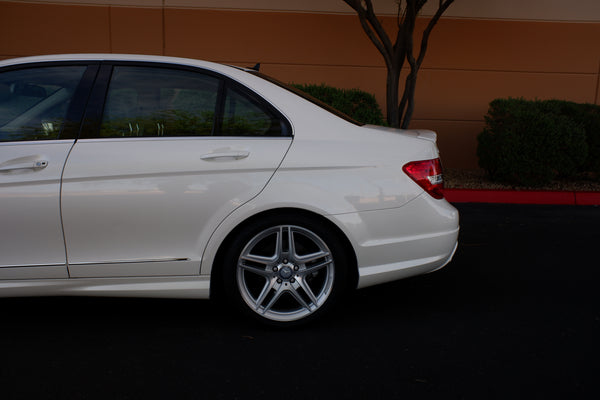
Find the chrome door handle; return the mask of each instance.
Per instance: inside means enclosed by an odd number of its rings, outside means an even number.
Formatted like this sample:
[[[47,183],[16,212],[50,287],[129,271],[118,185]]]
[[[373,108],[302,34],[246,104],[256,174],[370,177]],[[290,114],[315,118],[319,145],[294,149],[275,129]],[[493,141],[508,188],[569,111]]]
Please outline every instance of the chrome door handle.
[[[218,152],[206,154],[200,157],[202,160],[209,161],[231,159],[236,160],[243,159],[248,157],[250,153],[247,151],[231,151],[227,152]]]
[[[15,170],[28,169],[37,170],[45,168],[49,165],[47,160],[34,160],[36,161],[25,163],[23,163],[11,165],[0,167],[0,172],[5,172]]]

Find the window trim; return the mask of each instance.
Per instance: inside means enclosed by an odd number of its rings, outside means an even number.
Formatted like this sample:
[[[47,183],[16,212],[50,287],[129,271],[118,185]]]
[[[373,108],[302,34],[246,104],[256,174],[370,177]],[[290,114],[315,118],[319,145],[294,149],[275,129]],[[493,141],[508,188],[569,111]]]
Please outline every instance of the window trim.
[[[214,77],[219,80],[219,84],[215,114],[211,135],[203,136],[173,136],[168,138],[220,138],[224,137],[231,138],[278,138],[293,137],[292,123],[281,112],[262,96],[241,83],[221,73],[200,67],[149,61],[123,61],[107,60],[101,62],[95,83],[89,98],[88,104],[79,135],[79,139],[107,139],[100,136],[101,125],[112,75],[114,68],[118,66],[131,67],[159,68],[199,73]],[[222,135],[221,132],[225,103],[226,88],[233,88],[247,97],[258,105],[263,107],[283,122],[282,127],[282,134],[278,136],[242,135],[238,136]],[[140,138],[153,138],[153,136],[148,136]]]

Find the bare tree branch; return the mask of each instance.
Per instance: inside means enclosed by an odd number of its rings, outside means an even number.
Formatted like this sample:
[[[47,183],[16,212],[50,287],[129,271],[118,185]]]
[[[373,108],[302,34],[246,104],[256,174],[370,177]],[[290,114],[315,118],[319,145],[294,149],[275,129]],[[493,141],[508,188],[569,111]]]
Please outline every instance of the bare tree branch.
[[[437,23],[443,14],[447,9],[455,0],[440,0],[438,9],[428,24],[422,36],[420,52],[418,59],[418,63],[419,67],[422,64],[428,44],[429,37],[434,27]]]
[[[362,28],[384,58],[387,70],[386,89],[387,120],[390,126],[407,128],[411,120],[415,105],[414,98],[418,72],[424,59],[430,35],[437,22],[454,0],[439,0],[438,9],[427,25],[422,35],[418,57],[415,60],[414,47],[414,31],[418,15],[428,0],[398,0],[398,11],[396,17],[398,31],[393,45],[381,23],[376,17],[371,0],[344,0],[358,15]],[[406,78],[401,100],[398,103],[400,73],[406,60],[410,66],[410,72]]]
[[[362,27],[369,38],[383,56],[387,66],[392,67],[392,62],[393,46],[387,34],[374,13],[371,0],[364,0],[367,8],[363,7],[361,0],[344,0],[344,2],[354,9],[357,13]]]
[[[364,0],[366,6],[366,10],[369,21],[382,41],[387,51],[391,53],[393,48],[393,46],[386,31],[384,29],[379,20],[376,16],[373,9],[372,0]]]

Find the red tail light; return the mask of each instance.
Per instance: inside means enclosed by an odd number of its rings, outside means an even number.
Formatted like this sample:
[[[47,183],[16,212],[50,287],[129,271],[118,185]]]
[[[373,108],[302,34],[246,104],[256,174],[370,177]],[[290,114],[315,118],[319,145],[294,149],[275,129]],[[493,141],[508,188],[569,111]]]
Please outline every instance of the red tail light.
[[[439,199],[443,199],[443,178],[441,161],[438,157],[437,159],[418,161],[411,162],[403,166],[404,172],[434,198]]]

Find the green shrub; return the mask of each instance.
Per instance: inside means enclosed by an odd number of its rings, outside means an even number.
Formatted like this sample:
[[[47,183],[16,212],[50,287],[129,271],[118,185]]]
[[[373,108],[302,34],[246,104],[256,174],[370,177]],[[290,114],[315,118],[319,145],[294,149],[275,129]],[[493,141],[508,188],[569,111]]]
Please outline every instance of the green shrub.
[[[383,125],[384,123],[382,112],[373,94],[371,94],[358,89],[340,89],[323,84],[319,85],[311,84],[290,84],[295,87],[349,116],[359,122],[366,124]]]
[[[581,109],[584,114],[583,119],[583,124],[586,131],[588,150],[588,157],[584,167],[585,171],[591,172],[595,174],[597,179],[600,179],[600,106],[589,104],[581,104]]]
[[[527,186],[542,186],[557,177],[569,178],[580,172],[587,160],[588,148],[586,141],[586,132],[582,122],[573,119],[565,110],[572,106],[554,101],[531,101],[510,98],[491,101],[488,114],[485,118],[486,127],[478,137],[478,147],[479,165],[489,173],[491,179],[512,184]]]
[[[588,154],[585,164],[581,167],[582,172],[591,173],[596,174],[600,179],[600,106],[592,104],[581,104],[573,102],[554,100],[549,100],[544,102],[545,111],[567,116],[577,123],[582,125],[585,131],[588,148]]]

